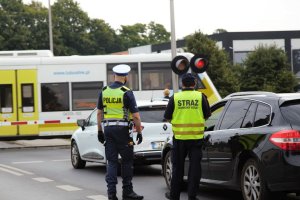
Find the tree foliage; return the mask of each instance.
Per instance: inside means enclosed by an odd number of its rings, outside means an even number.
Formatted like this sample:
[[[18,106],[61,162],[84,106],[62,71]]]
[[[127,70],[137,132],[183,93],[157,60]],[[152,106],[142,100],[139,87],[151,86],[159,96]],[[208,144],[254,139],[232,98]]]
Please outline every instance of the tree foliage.
[[[90,19],[86,12],[81,9],[78,3],[73,0],[56,0],[51,7],[52,17],[54,52],[55,55],[87,55],[104,54],[126,50],[131,47],[150,44],[155,44],[169,41],[170,35],[162,25],[152,22],[145,24],[138,23],[131,26],[124,26],[119,30],[114,30],[104,20],[98,19]],[[28,5],[23,3],[22,0],[0,0],[0,50],[17,50],[40,49],[49,49],[49,31],[48,8],[44,7],[41,3],[34,0]]]
[[[293,92],[295,87],[297,83],[296,79],[293,73],[289,70],[289,66],[285,52],[282,49],[278,48],[274,45],[268,46],[262,46],[257,47],[255,51],[249,54],[244,62],[245,70],[242,76],[241,83],[241,90],[248,90],[255,91],[253,90],[276,92]]]
[[[225,51],[218,48],[215,41],[211,40],[205,35],[199,31],[191,35],[186,37],[187,50],[192,53],[197,54],[203,54],[207,56],[209,61],[209,67],[207,72],[220,94],[223,97],[233,92],[239,91],[239,85],[238,78],[234,74],[228,56]]]

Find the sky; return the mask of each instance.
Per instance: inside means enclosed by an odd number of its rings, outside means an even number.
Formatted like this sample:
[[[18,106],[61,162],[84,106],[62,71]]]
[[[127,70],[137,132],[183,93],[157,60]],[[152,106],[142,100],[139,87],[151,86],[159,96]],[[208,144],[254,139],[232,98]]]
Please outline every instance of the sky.
[[[200,31],[206,34],[211,34],[217,29],[224,29],[230,32],[263,31],[298,30],[300,30],[300,0],[210,0],[173,0],[174,4],[175,34],[177,39],[181,39],[190,34]],[[90,18],[96,18],[104,20],[108,24],[115,30],[121,28],[121,25],[132,25],[136,23],[140,23],[147,24],[153,20],[155,23],[162,24],[170,33],[171,29],[170,6],[171,0],[81,0],[73,0],[78,2],[81,9],[87,13]],[[43,3],[48,8],[48,0],[35,0]],[[32,0],[23,0],[24,3],[30,3]],[[50,0],[52,5],[56,0]]]

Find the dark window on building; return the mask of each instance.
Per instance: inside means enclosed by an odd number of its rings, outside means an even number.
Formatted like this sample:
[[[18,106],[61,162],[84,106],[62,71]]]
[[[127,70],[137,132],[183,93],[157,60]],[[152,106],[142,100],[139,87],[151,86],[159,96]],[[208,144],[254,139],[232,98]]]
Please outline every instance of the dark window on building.
[[[34,95],[33,84],[22,84],[21,88],[22,96],[22,111],[23,113],[30,112],[34,112]]]
[[[255,118],[254,125],[256,127],[266,125],[270,122],[271,110],[270,106],[263,104],[258,104],[258,105]]]
[[[253,127],[254,123],[254,118],[257,106],[257,103],[252,103],[247,113],[246,114],[245,118],[242,125],[242,128],[246,128]]]
[[[292,50],[293,60],[293,71],[296,75],[297,73],[298,78],[300,75],[300,49],[294,49],[296,50]]]
[[[135,91],[139,90],[139,86],[138,71],[138,63],[123,63],[121,64],[126,64],[130,66],[131,68],[131,70],[128,75],[128,80],[126,84],[126,86]],[[114,74],[112,70],[112,68],[121,63],[110,63],[112,64],[107,64],[107,84],[109,85],[114,82]]]
[[[233,63],[236,64],[240,64],[244,62],[244,61],[247,57],[250,51],[234,51],[233,54]]]
[[[72,110],[93,110],[96,106],[98,99],[98,95],[100,90],[103,86],[103,82],[80,82],[76,83],[72,83]]]
[[[13,109],[12,104],[13,106],[12,97],[12,85],[10,84],[3,84],[1,85],[0,86],[0,113],[12,113],[13,111]]]
[[[143,90],[162,90],[168,88],[168,89],[172,89],[172,72],[170,66],[170,62],[155,62],[151,63],[142,63],[141,68],[142,89]]]
[[[43,83],[41,84],[42,98],[42,112],[64,111],[68,111],[70,110],[69,99],[69,88],[68,83]]]
[[[243,121],[245,115],[248,110],[249,106],[250,106],[250,102],[246,101],[243,101],[235,100],[231,102],[227,110],[221,123],[220,129],[229,129],[240,128]]]

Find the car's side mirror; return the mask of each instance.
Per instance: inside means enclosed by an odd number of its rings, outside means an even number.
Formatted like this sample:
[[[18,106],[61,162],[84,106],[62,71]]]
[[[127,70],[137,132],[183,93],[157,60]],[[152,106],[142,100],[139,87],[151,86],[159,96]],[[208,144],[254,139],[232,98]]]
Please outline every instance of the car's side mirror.
[[[83,132],[83,129],[84,131],[86,124],[87,126],[86,121],[85,119],[84,119],[81,119],[77,120],[77,125],[81,127]]]

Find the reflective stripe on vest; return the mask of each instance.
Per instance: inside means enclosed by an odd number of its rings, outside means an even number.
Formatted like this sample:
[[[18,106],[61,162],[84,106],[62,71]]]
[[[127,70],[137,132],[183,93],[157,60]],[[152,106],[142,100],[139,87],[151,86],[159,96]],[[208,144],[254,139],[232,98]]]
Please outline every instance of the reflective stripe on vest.
[[[203,115],[202,104],[202,93],[197,91],[182,91],[174,94],[174,106],[175,108],[173,113],[171,122],[172,124],[172,128],[174,135],[176,139],[184,140],[197,139],[202,139],[204,131],[204,124],[205,120]]]
[[[104,109],[104,120],[129,120],[130,118],[129,110],[124,108],[124,93],[130,90],[127,87],[123,86],[118,88],[113,89],[109,87],[105,87],[103,90],[102,94],[102,98]]]

